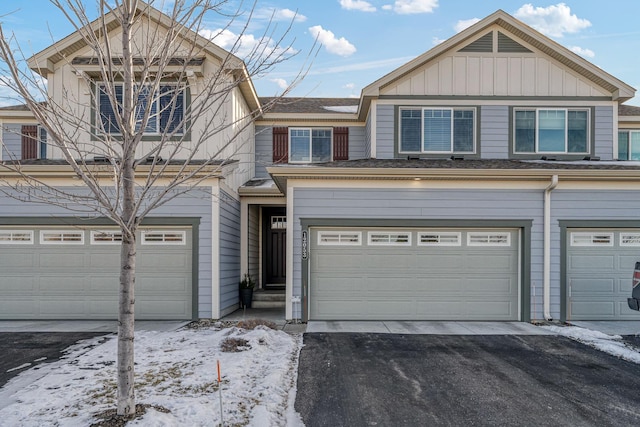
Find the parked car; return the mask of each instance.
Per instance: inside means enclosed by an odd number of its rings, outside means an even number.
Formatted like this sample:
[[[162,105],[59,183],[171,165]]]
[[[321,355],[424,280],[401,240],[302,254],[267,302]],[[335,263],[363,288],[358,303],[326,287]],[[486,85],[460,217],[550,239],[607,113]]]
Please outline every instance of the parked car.
[[[640,311],[640,262],[636,262],[632,282],[632,297],[628,299],[628,304],[631,309],[635,310]]]

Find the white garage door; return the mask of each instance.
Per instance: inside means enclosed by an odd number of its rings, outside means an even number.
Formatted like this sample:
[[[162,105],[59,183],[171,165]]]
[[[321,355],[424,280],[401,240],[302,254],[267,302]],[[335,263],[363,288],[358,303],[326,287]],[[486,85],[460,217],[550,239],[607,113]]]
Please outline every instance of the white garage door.
[[[567,260],[566,264],[568,303],[567,320],[640,320],[640,313],[628,308],[627,298],[631,296],[631,283],[635,262],[640,260],[640,230],[600,229],[569,229],[567,233]]]
[[[310,257],[309,320],[519,320],[519,231],[514,229],[431,229],[375,228],[319,229],[311,230],[312,239]]]
[[[119,278],[119,263],[121,234],[115,229],[95,228],[18,227],[10,229],[0,229],[0,319],[117,319],[117,309]],[[136,291],[136,319],[192,319],[191,240],[191,230],[186,228],[154,228],[141,230],[138,236]]]

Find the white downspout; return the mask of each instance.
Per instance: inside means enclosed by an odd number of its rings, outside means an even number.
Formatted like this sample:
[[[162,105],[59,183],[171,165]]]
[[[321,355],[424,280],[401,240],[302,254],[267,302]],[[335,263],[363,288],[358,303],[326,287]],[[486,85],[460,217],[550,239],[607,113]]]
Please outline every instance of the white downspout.
[[[544,192],[544,217],[543,221],[544,225],[544,239],[543,280],[543,313],[545,320],[552,320],[552,317],[550,313],[550,292],[551,270],[551,192],[558,186],[558,175],[552,175],[551,182]]]

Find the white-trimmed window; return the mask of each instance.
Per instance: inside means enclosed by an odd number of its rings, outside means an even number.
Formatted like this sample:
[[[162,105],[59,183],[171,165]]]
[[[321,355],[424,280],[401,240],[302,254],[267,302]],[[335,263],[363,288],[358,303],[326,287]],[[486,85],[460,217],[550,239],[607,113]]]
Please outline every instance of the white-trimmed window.
[[[635,131],[629,130],[622,130],[618,132],[618,160],[640,160],[640,131],[636,130]]]
[[[80,230],[40,230],[40,243],[46,245],[46,244],[69,245],[80,245],[84,244],[84,231]]]
[[[144,245],[186,245],[186,231],[166,230],[146,230],[141,232],[141,243]]]
[[[327,162],[332,160],[332,149],[333,145],[332,128],[289,128],[289,163],[304,163]]]
[[[139,86],[135,88],[137,99],[135,115],[136,121],[136,130],[139,130],[141,121],[149,104],[149,117],[144,132],[151,135],[157,135],[164,132],[174,132],[181,135],[185,131],[182,127],[186,98],[186,91],[183,86],[168,84],[163,84],[156,93],[151,94],[148,86]],[[103,84],[96,85],[96,96],[98,104],[96,120],[102,124],[102,131],[109,134],[119,134],[120,130],[118,125],[114,108]],[[118,109],[122,108],[123,87],[120,83],[113,86]]]
[[[399,153],[475,153],[475,108],[409,108],[400,108]]]
[[[461,246],[461,232],[418,232],[418,246]]]
[[[0,230],[0,245],[11,245],[30,244],[34,244],[34,232],[30,230]]]
[[[511,234],[508,232],[489,231],[487,232],[467,232],[467,246],[510,246],[511,244],[510,240]]]
[[[587,154],[589,150],[589,109],[558,109],[540,108],[538,109],[514,109],[514,152],[519,154],[534,153]]]
[[[368,233],[368,244],[372,246],[411,246],[411,232],[396,232],[376,231],[372,231]]]
[[[640,233],[626,232],[621,232],[620,235],[620,246],[640,246]]]
[[[362,243],[362,233],[358,231],[318,231],[318,245],[352,246],[360,246]]]
[[[572,232],[570,235],[571,246],[613,246],[614,242],[614,234],[611,232]]]
[[[91,230],[91,245],[105,245],[120,244],[122,241],[122,232],[116,230],[112,231],[98,230]]]

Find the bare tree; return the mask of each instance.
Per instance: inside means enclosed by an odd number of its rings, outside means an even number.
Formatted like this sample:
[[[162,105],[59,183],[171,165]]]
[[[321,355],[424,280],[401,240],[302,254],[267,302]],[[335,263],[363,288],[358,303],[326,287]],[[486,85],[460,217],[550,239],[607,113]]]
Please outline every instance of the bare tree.
[[[161,13],[150,4],[135,0],[96,0],[100,17],[90,21],[83,0],[50,0],[73,25],[81,43],[89,47],[90,55],[69,57],[65,51],[51,52],[78,77],[85,94],[64,87],[48,88],[43,83],[51,69],[49,64],[39,62],[39,53],[26,61],[14,36],[5,34],[0,26],[0,57],[6,70],[0,81],[22,98],[40,125],[47,131],[51,154],[69,166],[69,173],[83,183],[82,191],[55,187],[18,161],[5,161],[0,168],[9,169],[19,178],[10,185],[12,195],[26,201],[42,202],[109,218],[119,227],[122,235],[120,259],[117,367],[118,371],[117,413],[123,417],[135,413],[134,387],[134,288],[136,272],[136,231],[145,217],[155,209],[213,177],[218,177],[229,162],[251,152],[253,119],[264,106],[247,104],[239,113],[231,114],[229,106],[234,96],[243,93],[256,98],[250,78],[264,74],[295,53],[289,47],[282,47],[291,25],[282,29],[280,37],[275,40],[276,22],[271,19],[258,43],[243,54],[243,60],[233,53],[243,48],[241,38],[256,7],[255,3],[243,13],[242,6],[232,13],[224,12],[235,3],[227,0],[177,0],[167,3],[169,9]],[[224,51],[201,35],[212,16],[226,17],[227,29],[243,20],[243,28],[230,52]],[[151,142],[144,137],[150,132],[155,135]],[[293,85],[305,74],[304,66]],[[100,114],[92,113],[92,104]]]

